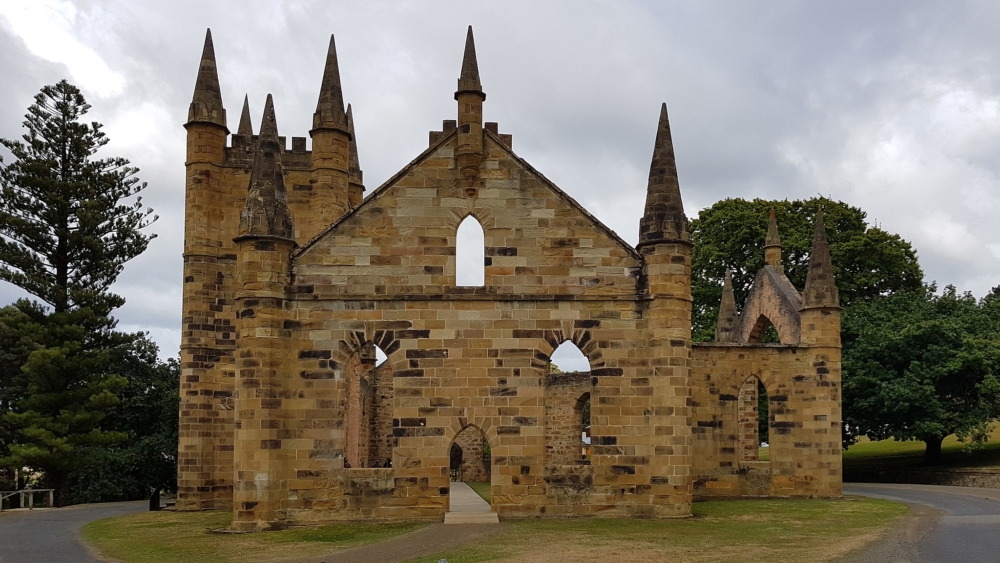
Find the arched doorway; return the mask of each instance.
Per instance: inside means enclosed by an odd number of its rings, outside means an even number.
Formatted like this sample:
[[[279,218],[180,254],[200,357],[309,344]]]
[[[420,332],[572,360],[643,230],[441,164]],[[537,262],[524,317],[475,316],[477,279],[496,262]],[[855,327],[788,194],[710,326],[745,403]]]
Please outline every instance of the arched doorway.
[[[455,437],[449,447],[449,467],[451,476],[449,485],[449,509],[445,517],[445,523],[489,523],[498,522],[497,516],[492,510],[491,502],[492,498],[492,447],[481,429],[471,424],[462,429]]]
[[[475,488],[480,484],[488,484],[491,479],[492,468],[491,463],[492,453],[488,441],[480,429],[471,425],[466,427],[455,436],[449,451],[449,465],[451,480],[468,483]]]

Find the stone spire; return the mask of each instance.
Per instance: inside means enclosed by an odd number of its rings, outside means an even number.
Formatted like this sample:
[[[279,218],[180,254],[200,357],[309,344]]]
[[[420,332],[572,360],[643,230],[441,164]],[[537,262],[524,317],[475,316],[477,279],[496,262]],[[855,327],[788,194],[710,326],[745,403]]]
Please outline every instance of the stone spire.
[[[242,109],[241,116],[238,128],[237,134],[242,135],[253,136],[251,118],[248,100],[248,95],[245,95],[244,103]]]
[[[226,113],[223,105],[217,70],[213,43],[210,28],[207,32],[192,101],[189,107],[188,123],[199,122],[215,124],[227,128]]]
[[[475,48],[472,26],[470,25],[468,29],[463,61],[457,89],[454,99],[458,100],[460,94],[467,93],[474,93],[480,95],[484,101],[486,96],[482,90]]]
[[[732,285],[732,277],[731,270],[727,269],[724,282],[715,338],[715,342],[736,342],[735,332],[739,319],[739,315],[737,311],[734,291]]]
[[[684,213],[681,197],[666,105],[664,102],[661,110],[649,175],[644,215],[640,222],[640,234],[638,247],[648,244],[662,242],[689,241],[688,221]]]
[[[770,209],[768,229],[765,242],[765,246],[781,246],[780,238],[778,232],[776,218],[776,213],[774,209]]]
[[[258,236],[275,237],[294,240],[294,231],[291,216],[287,206],[287,193],[285,188],[283,170],[280,159],[281,148],[278,141],[278,134],[272,98],[268,93],[263,116],[248,191],[246,204],[240,216],[239,238]]]
[[[832,263],[824,225],[822,207],[817,210],[815,232],[810,255],[809,268],[803,294],[803,309],[826,307],[839,307],[839,293],[834,279]]]
[[[765,263],[772,266],[782,273],[784,273],[783,266],[781,259],[782,246],[778,232],[775,210],[771,209],[769,217],[769,221],[767,233],[765,241]]]
[[[349,198],[352,208],[359,203],[365,189],[363,182],[363,172],[360,167],[358,151],[356,140],[352,108],[349,103],[346,112],[348,131],[350,136],[349,147],[348,169],[349,179]],[[354,195],[350,192],[359,192]],[[358,201],[353,201],[356,197]]]
[[[313,117],[313,129],[334,129],[347,132],[347,121],[342,90],[334,36],[331,35],[326,64],[324,70],[317,107]]]

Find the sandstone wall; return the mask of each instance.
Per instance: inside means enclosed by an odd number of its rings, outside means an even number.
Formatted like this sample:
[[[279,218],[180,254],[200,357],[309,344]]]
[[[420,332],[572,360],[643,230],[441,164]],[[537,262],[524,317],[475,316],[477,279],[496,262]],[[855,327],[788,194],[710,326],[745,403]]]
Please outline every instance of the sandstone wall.
[[[715,344],[694,344],[692,356],[692,380],[694,468],[694,498],[711,498],[741,496],[834,497],[841,495],[841,461],[840,348],[773,345]],[[738,453],[741,435],[738,405],[740,389],[751,376],[759,379],[768,391],[770,462],[740,461]]]

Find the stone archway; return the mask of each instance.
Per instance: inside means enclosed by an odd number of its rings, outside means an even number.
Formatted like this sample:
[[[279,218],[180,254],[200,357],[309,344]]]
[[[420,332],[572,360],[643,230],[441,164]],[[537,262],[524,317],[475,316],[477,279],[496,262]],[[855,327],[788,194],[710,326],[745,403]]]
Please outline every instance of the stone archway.
[[[453,467],[449,484],[449,509],[445,516],[445,523],[499,523],[498,517],[492,507],[492,449],[484,432],[476,425],[467,425],[455,435],[449,447],[449,466]]]
[[[487,483],[491,481],[492,467],[492,452],[485,434],[477,426],[469,425],[464,428],[455,436],[449,449],[449,467],[452,481],[456,481],[476,483]]]

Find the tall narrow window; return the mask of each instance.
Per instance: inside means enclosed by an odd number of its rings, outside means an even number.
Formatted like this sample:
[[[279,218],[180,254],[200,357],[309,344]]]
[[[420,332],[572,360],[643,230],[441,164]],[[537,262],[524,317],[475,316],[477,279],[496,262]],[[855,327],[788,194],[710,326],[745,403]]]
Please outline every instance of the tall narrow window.
[[[456,286],[483,286],[485,282],[485,245],[484,232],[478,221],[471,215],[464,219],[457,230],[456,243]]]
[[[591,369],[589,361],[579,348],[573,343],[569,341],[564,341],[552,354],[550,360],[550,372],[556,371],[565,373],[576,372],[587,372]]]

